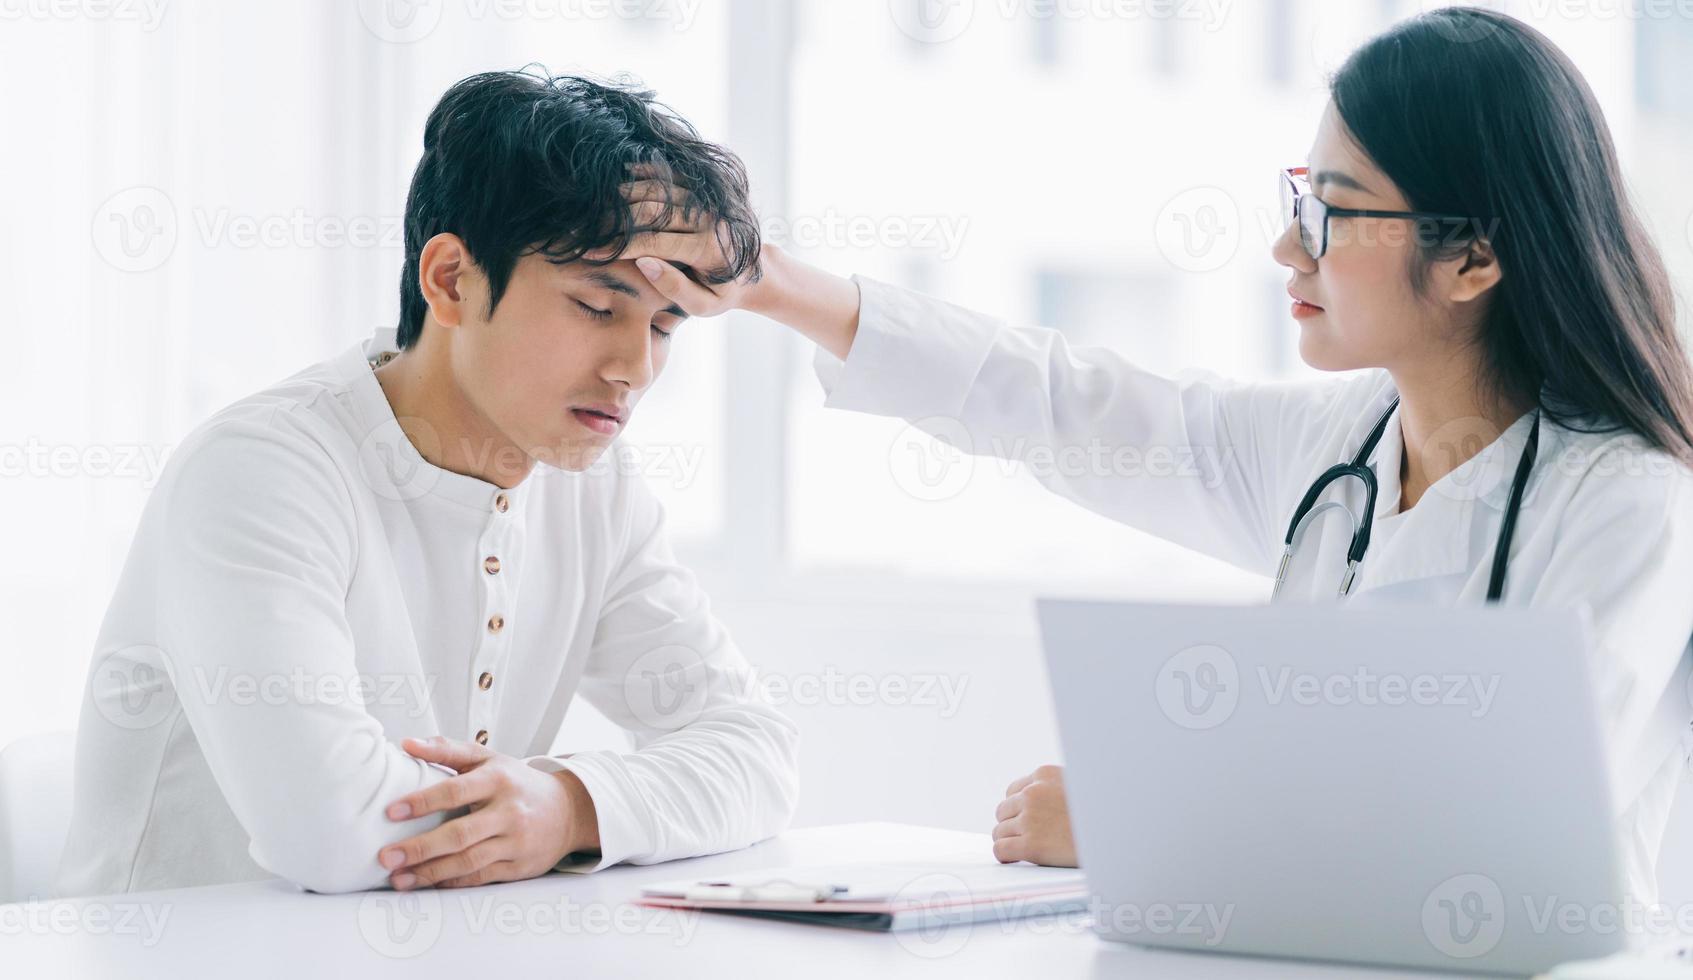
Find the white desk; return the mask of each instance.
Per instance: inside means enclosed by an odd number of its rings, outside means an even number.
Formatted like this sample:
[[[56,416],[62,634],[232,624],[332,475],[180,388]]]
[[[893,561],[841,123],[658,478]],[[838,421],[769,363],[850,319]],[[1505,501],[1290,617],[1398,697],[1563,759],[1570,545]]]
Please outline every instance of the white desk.
[[[990,856],[987,836],[879,822],[798,830],[743,851],[648,867],[619,867],[588,876],[554,874],[528,881],[457,890],[333,895],[307,894],[279,880],[0,907],[0,976],[57,980],[112,978],[286,977],[385,978],[554,978],[734,976],[760,978],[1039,977],[1378,978],[1442,976],[1149,949],[1100,941],[1086,929],[1085,916],[954,927],[934,935],[892,934],[631,906],[643,883],[792,864],[828,864],[860,860],[906,860],[974,845]]]

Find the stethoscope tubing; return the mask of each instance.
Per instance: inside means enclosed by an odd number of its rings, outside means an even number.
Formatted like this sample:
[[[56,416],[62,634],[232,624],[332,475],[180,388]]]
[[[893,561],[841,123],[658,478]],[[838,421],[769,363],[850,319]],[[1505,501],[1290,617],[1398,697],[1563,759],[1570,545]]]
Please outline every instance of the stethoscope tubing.
[[[1372,428],[1350,463],[1338,463],[1319,475],[1302,498],[1288,527],[1271,597],[1273,602],[1280,596],[1296,543],[1308,519],[1331,507],[1338,507],[1352,516],[1354,530],[1347,554],[1347,567],[1336,598],[1349,594],[1369,545],[1378,495],[1378,483],[1375,471],[1368,463],[1400,401],[1397,394]],[[1515,471],[1507,506],[1495,548],[1487,596],[1487,602],[1498,602],[1503,594],[1510,546],[1527,481],[1537,456],[1540,421],[1538,408],[1534,423]],[[1348,478],[1359,479],[1367,489],[1363,515],[1354,515],[1343,505],[1332,502],[1317,507],[1317,500],[1333,483]]]

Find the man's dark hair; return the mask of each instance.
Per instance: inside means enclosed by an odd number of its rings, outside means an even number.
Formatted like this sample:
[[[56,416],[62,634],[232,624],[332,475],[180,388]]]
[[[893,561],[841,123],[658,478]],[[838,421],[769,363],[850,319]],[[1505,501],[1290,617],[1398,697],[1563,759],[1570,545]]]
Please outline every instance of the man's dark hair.
[[[460,237],[489,282],[488,314],[499,304],[518,259],[534,251],[559,264],[580,259],[595,265],[613,260],[583,259],[585,253],[608,247],[620,253],[632,235],[663,227],[683,205],[669,204],[649,222],[637,224],[620,188],[638,165],[687,193],[687,207],[718,218],[717,233],[727,261],[722,269],[688,270],[697,281],[722,284],[757,270],[761,236],[749,201],[746,171],[736,155],[701,138],[695,128],[639,86],[527,71],[478,73],[451,86],[432,111],[425,126],[423,153],[412,178],[405,211],[405,260],[400,286],[399,348],[411,348],[421,333],[427,307],[419,286],[420,251],[433,235],[449,232]]]

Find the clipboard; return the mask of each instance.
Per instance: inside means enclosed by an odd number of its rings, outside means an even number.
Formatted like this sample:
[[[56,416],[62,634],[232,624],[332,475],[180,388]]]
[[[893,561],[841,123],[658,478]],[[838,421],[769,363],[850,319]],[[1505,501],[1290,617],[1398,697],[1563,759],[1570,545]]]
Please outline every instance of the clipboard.
[[[1084,874],[1078,869],[1002,864],[973,855],[932,861],[773,868],[718,878],[678,880],[644,888],[638,903],[651,907],[689,909],[876,931],[898,931],[971,922],[997,921],[1074,913],[1088,909],[1089,895]]]

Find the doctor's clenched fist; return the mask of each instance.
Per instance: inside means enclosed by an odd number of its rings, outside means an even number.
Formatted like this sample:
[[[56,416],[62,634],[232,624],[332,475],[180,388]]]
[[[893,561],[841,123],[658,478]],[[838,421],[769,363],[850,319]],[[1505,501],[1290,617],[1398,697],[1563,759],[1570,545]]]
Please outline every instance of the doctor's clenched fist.
[[[1059,766],[1047,765],[1012,783],[995,813],[997,824],[992,834],[994,856],[1003,863],[1025,861],[1046,866],[1077,867],[1077,861],[1063,782],[1063,769]]]

